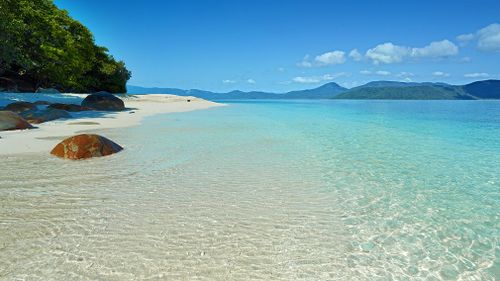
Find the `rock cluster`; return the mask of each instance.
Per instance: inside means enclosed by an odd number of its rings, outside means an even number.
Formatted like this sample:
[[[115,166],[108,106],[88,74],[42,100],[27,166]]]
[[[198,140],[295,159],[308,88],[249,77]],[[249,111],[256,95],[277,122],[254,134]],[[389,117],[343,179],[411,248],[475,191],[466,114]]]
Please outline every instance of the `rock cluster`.
[[[21,101],[12,103],[0,109],[0,131],[29,129],[34,128],[31,124],[39,124],[45,122],[63,118],[71,118],[70,112],[75,112],[91,110],[108,111],[121,111],[125,109],[124,103],[120,98],[108,93],[96,93],[88,96],[82,101],[81,105],[74,104],[52,103],[45,101],[38,101],[34,103]],[[91,134],[81,134],[65,139],[54,147],[51,153],[57,157],[74,160],[105,156],[113,154],[123,150],[121,146],[110,140],[102,136]]]
[[[15,114],[3,113],[1,122],[0,131],[5,130],[12,130],[29,128],[24,122],[28,122],[34,124],[38,124],[62,118],[71,118],[71,115],[67,112],[76,112],[93,110],[106,111],[121,111],[125,109],[124,102],[119,98],[111,94],[103,92],[91,94],[82,101],[81,105],[75,104],[53,103],[46,101],[37,101],[33,103],[29,102],[21,101],[11,103],[0,109],[3,112],[11,112]],[[15,126],[12,124],[18,124]]]

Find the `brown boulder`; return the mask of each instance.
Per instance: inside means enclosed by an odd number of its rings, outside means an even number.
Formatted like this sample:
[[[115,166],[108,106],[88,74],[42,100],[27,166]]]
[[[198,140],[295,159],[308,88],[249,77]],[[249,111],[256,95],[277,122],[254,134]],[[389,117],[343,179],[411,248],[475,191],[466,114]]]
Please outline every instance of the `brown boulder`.
[[[36,109],[36,105],[32,103],[28,102],[20,101],[19,102],[15,102],[10,104],[5,107],[5,110],[11,111],[17,113],[19,113],[25,111],[32,110]]]
[[[16,130],[27,129],[34,128],[27,121],[17,114],[11,111],[0,111],[0,131],[11,130]]]
[[[95,134],[83,134],[75,136],[66,139],[54,147],[54,148],[50,153],[56,156],[62,158],[75,160],[80,159],[85,159],[93,157],[98,157],[105,156],[116,153],[124,149],[121,146],[106,138]]]

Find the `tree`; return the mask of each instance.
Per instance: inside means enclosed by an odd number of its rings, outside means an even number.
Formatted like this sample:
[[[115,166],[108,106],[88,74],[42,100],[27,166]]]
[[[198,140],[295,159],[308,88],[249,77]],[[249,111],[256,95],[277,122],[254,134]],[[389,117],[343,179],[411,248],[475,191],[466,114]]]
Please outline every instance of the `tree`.
[[[104,91],[116,93],[126,91],[125,85],[131,75],[122,61],[117,61],[109,54],[107,49],[96,45],[92,33],[79,22],[71,18],[65,10],[58,9],[51,0],[0,0],[0,78],[8,79],[29,84],[34,91],[37,87],[54,88],[64,91],[81,92]]]

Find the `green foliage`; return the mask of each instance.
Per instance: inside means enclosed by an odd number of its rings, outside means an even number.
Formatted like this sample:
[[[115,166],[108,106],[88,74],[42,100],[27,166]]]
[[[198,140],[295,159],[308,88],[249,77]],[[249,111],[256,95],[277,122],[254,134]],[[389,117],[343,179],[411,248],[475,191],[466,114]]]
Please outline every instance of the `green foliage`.
[[[109,54],[107,49],[96,45],[92,34],[85,26],[70,17],[66,11],[58,9],[51,0],[0,0],[0,77],[29,81],[34,89],[39,87],[54,88],[64,91],[83,92],[106,91],[116,93],[126,92],[125,84],[131,75],[122,61],[117,61]]]
[[[350,90],[335,97],[337,99],[380,99],[403,100],[443,100],[466,99],[475,99],[463,91],[461,87],[455,86],[439,86],[423,85],[421,86],[391,87],[369,87]]]

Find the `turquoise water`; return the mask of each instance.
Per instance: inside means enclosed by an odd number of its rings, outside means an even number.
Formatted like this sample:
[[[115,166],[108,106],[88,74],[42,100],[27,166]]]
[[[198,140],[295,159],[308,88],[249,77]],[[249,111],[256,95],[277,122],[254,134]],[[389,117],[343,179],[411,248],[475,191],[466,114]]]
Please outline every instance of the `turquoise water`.
[[[0,162],[0,254],[0,279],[36,277],[44,279],[96,279],[119,280],[135,278],[157,280],[421,280],[496,280],[500,274],[500,101],[340,101],[227,101],[227,107],[194,112],[153,116],[143,121],[143,126],[99,132],[126,146],[126,151],[110,157],[76,162],[63,161],[46,155],[8,156]]]

